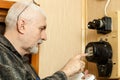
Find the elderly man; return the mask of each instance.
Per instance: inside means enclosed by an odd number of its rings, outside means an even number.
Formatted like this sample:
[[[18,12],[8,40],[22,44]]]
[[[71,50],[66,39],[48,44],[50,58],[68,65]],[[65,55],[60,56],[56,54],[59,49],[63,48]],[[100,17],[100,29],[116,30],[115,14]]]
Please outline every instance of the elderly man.
[[[29,2],[26,1],[22,2],[16,2],[9,10],[5,20],[6,28],[4,36],[2,35],[0,35],[0,80],[40,80],[39,76],[36,73],[29,63],[28,64],[25,60],[24,55],[32,53],[36,53],[38,50],[38,45],[40,45],[42,40],[46,40],[46,34],[45,30],[47,25],[46,20],[45,14],[41,8],[33,1],[34,2]],[[85,54],[80,54],[82,55],[78,55],[70,59],[68,63],[60,70],[56,72],[51,76],[47,77],[44,79],[42,80],[67,80],[67,77],[69,77],[84,70],[85,64],[82,60],[80,60],[82,56],[85,56]]]

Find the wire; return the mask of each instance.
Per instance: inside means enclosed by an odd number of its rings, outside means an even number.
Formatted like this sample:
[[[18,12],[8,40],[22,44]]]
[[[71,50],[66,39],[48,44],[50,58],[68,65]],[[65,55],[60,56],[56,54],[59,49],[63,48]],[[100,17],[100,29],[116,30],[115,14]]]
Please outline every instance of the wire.
[[[105,11],[105,16],[107,16],[107,8],[110,3],[111,0],[107,0],[107,2],[105,6],[104,13]]]

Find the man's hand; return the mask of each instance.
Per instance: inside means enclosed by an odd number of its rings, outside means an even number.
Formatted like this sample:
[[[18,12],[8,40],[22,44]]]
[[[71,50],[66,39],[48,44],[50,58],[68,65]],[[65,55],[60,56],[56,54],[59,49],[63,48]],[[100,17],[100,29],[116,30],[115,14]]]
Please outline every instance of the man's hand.
[[[85,62],[82,60],[81,59],[81,58],[86,56],[86,54],[81,54],[77,55],[69,60],[68,63],[60,70],[62,71],[69,77],[70,77],[76,74],[77,73],[84,71],[85,66]]]

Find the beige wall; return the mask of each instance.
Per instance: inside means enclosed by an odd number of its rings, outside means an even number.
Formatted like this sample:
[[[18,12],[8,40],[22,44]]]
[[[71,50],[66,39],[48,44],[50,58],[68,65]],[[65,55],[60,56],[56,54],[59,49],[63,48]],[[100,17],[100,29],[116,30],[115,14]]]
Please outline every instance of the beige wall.
[[[47,41],[42,44],[40,50],[40,67],[39,74],[42,78],[46,76],[51,75],[56,71],[57,71],[63,67],[70,57],[71,57],[76,54],[78,54],[82,52],[84,52],[85,38],[84,34],[85,32],[84,26],[85,20],[85,9],[82,9],[82,6],[86,6],[84,4],[85,0],[40,0],[40,1],[38,0],[42,8],[43,8],[47,15],[47,37],[48,37]],[[17,0],[13,0],[15,1]],[[82,37],[83,35],[83,39]]]
[[[82,33],[82,18],[81,14],[82,8],[81,9],[82,4],[82,0],[48,0],[41,0],[41,8],[42,6],[47,14],[47,21],[48,25],[47,29],[48,39],[41,47],[40,62],[40,76],[45,77],[45,76],[53,74],[56,71],[62,68],[68,60],[71,57],[76,54],[78,54],[82,52]]]

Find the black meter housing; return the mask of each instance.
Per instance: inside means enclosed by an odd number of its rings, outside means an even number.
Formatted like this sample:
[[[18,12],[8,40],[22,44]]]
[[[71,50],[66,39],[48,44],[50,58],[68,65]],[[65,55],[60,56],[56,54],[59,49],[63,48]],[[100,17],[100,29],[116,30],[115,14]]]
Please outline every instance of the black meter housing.
[[[113,62],[112,64],[112,48],[110,44],[108,42],[104,41],[101,41],[97,42],[92,42],[88,43],[85,49],[85,53],[89,55],[86,56],[87,61],[96,63],[97,64],[98,74],[99,72],[99,77],[110,77],[111,76],[112,68],[113,64],[112,66]]]
[[[111,27],[112,21],[111,17],[105,16],[103,18],[99,19],[95,19],[92,21],[88,22],[88,28],[91,29],[96,29],[98,34],[106,34],[111,32]]]

